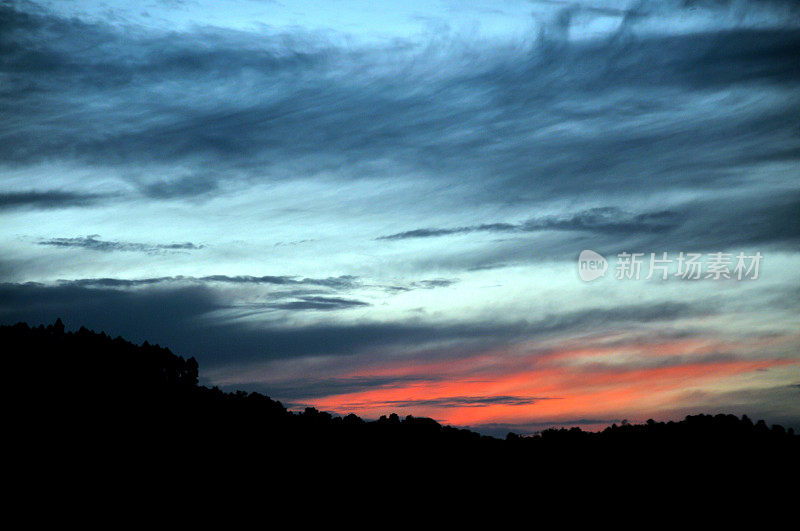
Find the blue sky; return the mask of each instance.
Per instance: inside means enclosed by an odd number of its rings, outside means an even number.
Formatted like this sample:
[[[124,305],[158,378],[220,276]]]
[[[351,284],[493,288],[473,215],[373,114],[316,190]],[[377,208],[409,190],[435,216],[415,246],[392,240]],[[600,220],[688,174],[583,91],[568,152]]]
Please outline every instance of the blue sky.
[[[676,418],[693,412],[732,412],[800,426],[799,222],[800,19],[795,1],[479,2],[199,2],[11,2],[0,8],[0,251],[0,321],[64,322],[170,346],[177,353],[198,358],[205,383],[262,391],[294,407],[309,406],[370,417],[397,410],[500,434],[510,428],[529,433],[547,425],[599,426],[619,419]],[[578,277],[577,256],[590,248],[612,260],[621,252],[763,254],[759,279],[738,281],[603,278],[587,284]]]

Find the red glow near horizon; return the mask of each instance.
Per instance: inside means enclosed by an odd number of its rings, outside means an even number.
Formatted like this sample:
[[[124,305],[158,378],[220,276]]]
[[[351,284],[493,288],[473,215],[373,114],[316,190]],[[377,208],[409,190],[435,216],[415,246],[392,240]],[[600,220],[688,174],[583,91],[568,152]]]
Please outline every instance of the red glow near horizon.
[[[794,362],[783,359],[741,359],[731,356],[712,356],[721,345],[695,339],[687,339],[654,345],[628,345],[624,348],[590,348],[557,350],[530,356],[487,353],[458,360],[387,364],[366,368],[343,378],[420,376],[419,381],[407,381],[368,390],[332,395],[308,401],[318,409],[373,418],[392,412],[432,417],[446,424],[469,426],[492,424],[519,424],[567,419],[627,418],[644,421],[650,412],[671,408],[678,394],[694,388],[711,385],[729,378],[743,376]]]

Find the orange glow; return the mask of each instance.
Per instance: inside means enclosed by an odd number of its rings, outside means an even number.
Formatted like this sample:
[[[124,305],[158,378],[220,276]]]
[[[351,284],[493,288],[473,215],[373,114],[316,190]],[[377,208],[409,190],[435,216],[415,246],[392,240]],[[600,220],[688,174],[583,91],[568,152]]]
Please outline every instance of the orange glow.
[[[658,344],[628,344],[623,349],[606,347],[555,350],[526,355],[492,352],[455,360],[410,362],[399,360],[392,364],[374,365],[342,378],[419,376],[419,381],[398,380],[398,383],[358,392],[336,394],[308,401],[317,408],[340,413],[353,413],[369,418],[393,412],[403,415],[428,416],[447,424],[472,426],[493,423],[520,423],[561,418],[606,418],[631,412],[668,407],[675,393],[696,386],[714,384],[715,380],[751,373],[795,362],[784,359],[742,359],[732,356],[713,356],[718,352],[730,351],[728,345],[695,339],[690,339]]]

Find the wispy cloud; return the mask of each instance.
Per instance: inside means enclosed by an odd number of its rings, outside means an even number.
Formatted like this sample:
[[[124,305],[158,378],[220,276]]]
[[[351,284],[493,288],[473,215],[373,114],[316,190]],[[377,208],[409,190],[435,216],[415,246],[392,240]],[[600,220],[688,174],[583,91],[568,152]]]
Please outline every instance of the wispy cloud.
[[[639,214],[632,214],[613,207],[605,207],[586,210],[572,215],[550,216],[531,219],[521,223],[494,223],[452,228],[421,228],[379,237],[378,240],[400,240],[404,239],[434,237],[477,232],[516,233],[525,232],[536,232],[549,230],[570,231],[582,231],[602,233],[620,233],[635,234],[639,232],[649,233],[666,231],[674,228],[680,224],[679,213],[671,211],[661,211]]]
[[[336,289],[349,289],[359,285],[359,278],[351,275],[344,275],[336,277],[318,278],[313,278],[282,275],[274,276],[259,276],[241,275],[237,276],[221,275],[208,275],[200,277],[184,276],[158,277],[132,279],[110,278],[86,278],[60,281],[60,285],[69,285],[82,287],[124,288],[160,284],[202,283],[207,284],[221,283],[226,284],[263,284],[279,286],[318,286]]]
[[[792,26],[756,30],[743,23],[724,32],[702,31],[674,35],[629,33],[623,49],[618,39],[555,42],[543,36],[521,43],[473,46],[463,36],[445,35],[441,46],[404,42],[346,49],[318,34],[252,34],[205,27],[191,32],[127,34],[113,26],[26,12],[4,5],[3,24],[9,36],[1,67],[9,76],[5,97],[8,118],[0,129],[0,154],[15,164],[32,164],[45,158],[104,165],[178,165],[182,172],[138,183],[146,195],[162,198],[212,194],[221,182],[243,176],[247,179],[284,178],[292,168],[309,175],[345,168],[352,177],[365,176],[379,161],[391,161],[396,168],[428,174],[444,183],[475,182],[474,200],[582,197],[625,190],[656,191],[668,186],[706,187],[718,183],[735,184],[736,169],[755,160],[788,162],[798,158],[792,116],[798,105],[794,98],[764,101],[764,88],[780,91],[799,82],[793,61],[800,42],[800,33]],[[704,93],[741,86],[741,100],[702,106]],[[141,103],[134,109],[122,104],[107,110],[94,103],[123,101],[132,97]],[[216,94],[214,106],[207,106],[207,94]],[[57,111],[65,106],[74,110],[67,116]]]
[[[371,403],[370,407],[383,407],[389,409],[396,407],[403,407],[401,408],[429,406],[448,408],[459,407],[483,407],[491,405],[521,406],[534,404],[543,400],[558,400],[558,397],[530,397],[495,395],[489,396],[460,396],[444,397],[429,399],[388,401],[383,403]],[[344,403],[343,407],[349,406]]]
[[[322,310],[327,311],[344,309],[348,308],[369,306],[369,303],[358,300],[335,297],[309,296],[305,296],[293,301],[265,304],[264,307],[270,307],[285,310]]]
[[[100,240],[98,235],[90,235],[83,237],[61,238],[52,238],[43,240],[37,243],[40,245],[67,248],[77,248],[101,252],[113,252],[117,251],[132,252],[139,252],[149,254],[192,251],[196,250],[203,249],[204,245],[190,242],[161,244],[155,244],[121,241],[114,241]]]

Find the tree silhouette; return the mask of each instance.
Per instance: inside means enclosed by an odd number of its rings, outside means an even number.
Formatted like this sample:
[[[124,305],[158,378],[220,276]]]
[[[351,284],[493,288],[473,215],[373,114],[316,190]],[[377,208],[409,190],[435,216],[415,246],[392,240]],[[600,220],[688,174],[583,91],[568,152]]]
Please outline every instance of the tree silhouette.
[[[24,323],[0,327],[0,336],[11,373],[21,384],[17,396],[23,405],[11,413],[31,448],[44,460],[49,458],[121,468],[143,467],[154,474],[169,473],[193,474],[202,466],[206,470],[274,470],[278,464],[313,469],[316,473],[338,467],[343,474],[376,470],[376,464],[391,461],[406,471],[458,470],[472,474],[529,474],[533,477],[603,474],[607,481],[623,478],[618,470],[646,470],[648,474],[665,477],[682,470],[727,477],[734,472],[740,480],[797,465],[800,437],[790,429],[731,415],[695,415],[678,422],[657,422],[650,418],[642,425],[624,421],[595,434],[576,428],[547,429],[532,437],[509,433],[503,440],[440,424],[428,418],[391,414],[370,422],[352,414],[341,417],[309,407],[297,414],[288,410],[279,402],[259,393],[227,392],[198,385],[198,363],[146,342],[140,345],[82,328],[69,333],[60,319],[51,325],[31,327]]]

